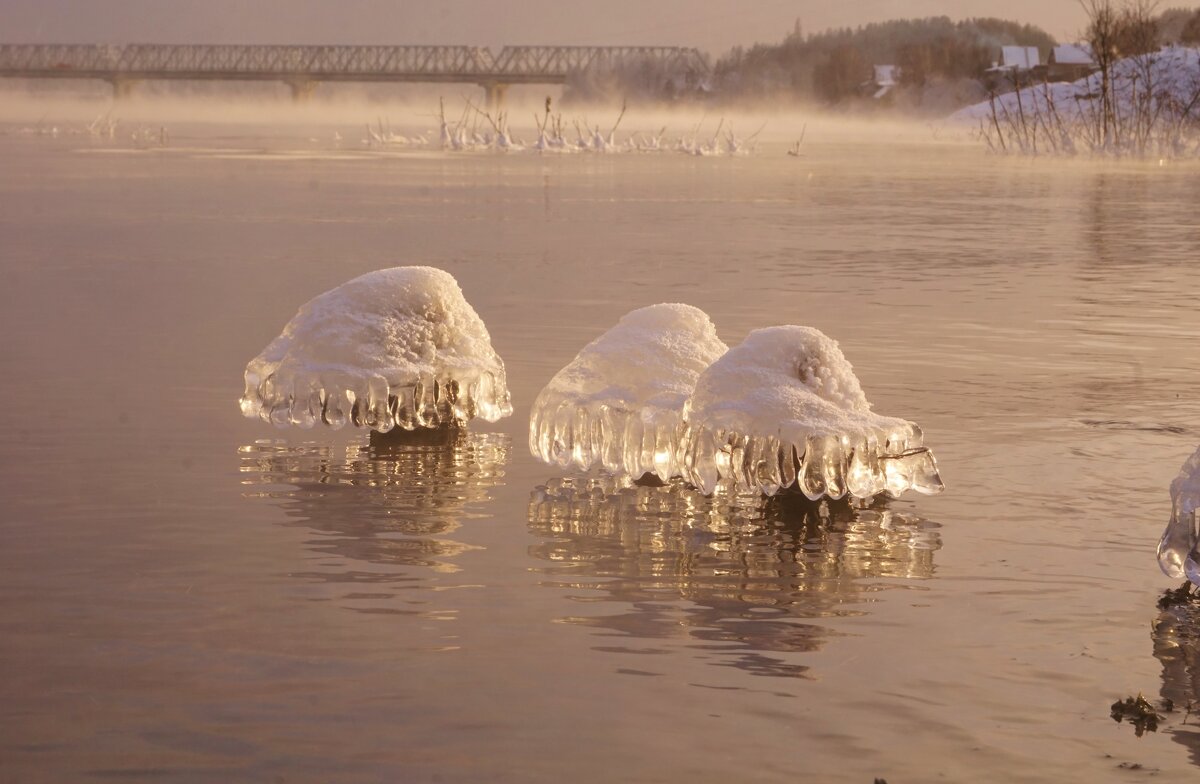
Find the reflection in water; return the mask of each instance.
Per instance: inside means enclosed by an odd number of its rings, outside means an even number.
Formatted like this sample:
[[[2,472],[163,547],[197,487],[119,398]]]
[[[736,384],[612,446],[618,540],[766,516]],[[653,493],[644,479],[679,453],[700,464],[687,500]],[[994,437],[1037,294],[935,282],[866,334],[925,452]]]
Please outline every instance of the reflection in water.
[[[816,505],[799,497],[717,496],[707,498],[677,482],[661,487],[638,487],[612,478],[552,480],[533,492],[529,512],[530,528],[545,541],[531,548],[531,554],[552,564],[544,570],[556,578],[550,586],[603,591],[607,596],[578,598],[582,602],[627,602],[632,609],[613,615],[589,614],[562,620],[636,638],[665,640],[686,634],[688,645],[723,665],[739,667],[755,675],[801,676],[807,668],[766,653],[784,654],[816,650],[828,632],[817,625],[796,620],[862,613],[847,606],[863,601],[862,594],[885,587],[866,578],[927,578],[933,574],[933,553],[941,546],[936,524],[887,508],[854,509],[846,505]],[[611,647],[602,650],[656,654],[658,649]]]
[[[1106,271],[1135,268],[1153,277],[1175,266],[1183,270],[1189,270],[1194,260],[1192,254],[1200,229],[1195,221],[1187,219],[1183,213],[1175,214],[1163,202],[1164,179],[1133,168],[1122,170],[1100,170],[1093,173],[1081,204],[1086,205],[1081,213],[1081,235],[1091,251],[1078,257],[1077,263],[1084,272],[1083,281],[1102,283],[1109,278]],[[1147,280],[1123,278],[1120,291],[1126,303],[1131,299],[1130,290],[1145,287]],[[1158,253],[1150,254],[1145,251],[1150,247],[1158,249]]]
[[[1175,710],[1167,716],[1167,726],[1160,725],[1160,731],[1165,731],[1188,749],[1191,762],[1200,767],[1200,604],[1193,600],[1165,610],[1159,614],[1153,625],[1154,654],[1163,666],[1161,697],[1174,702]]]
[[[242,483],[256,489],[247,496],[274,500],[294,522],[323,534],[309,543],[315,552],[335,554],[354,562],[369,562],[373,567],[347,572],[343,563],[338,574],[309,575],[324,580],[391,583],[413,578],[374,566],[420,566],[442,573],[458,571],[452,559],[470,547],[449,537],[465,520],[482,514],[476,508],[489,499],[491,489],[502,483],[509,447],[509,437],[492,433],[460,433],[447,443],[434,445],[340,446],[318,445],[291,446],[281,442],[261,442],[240,448]]]

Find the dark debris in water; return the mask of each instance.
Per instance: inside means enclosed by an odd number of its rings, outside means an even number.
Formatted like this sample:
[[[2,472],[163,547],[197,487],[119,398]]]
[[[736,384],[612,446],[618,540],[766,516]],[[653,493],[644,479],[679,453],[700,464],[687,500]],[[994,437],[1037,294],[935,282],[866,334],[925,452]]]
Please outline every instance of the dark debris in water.
[[[1086,426],[1104,429],[1166,433],[1178,435],[1188,433],[1187,429],[1181,426],[1163,423],[1147,422],[1139,422],[1124,420],[1104,420],[1084,419],[1080,422]]]
[[[1157,604],[1159,609],[1165,610],[1175,607],[1189,604],[1199,596],[1195,588],[1192,583],[1189,581],[1182,584],[1179,588],[1167,590],[1159,600]]]
[[[1135,697],[1131,697],[1112,703],[1110,716],[1117,722],[1127,721],[1135,727],[1135,735],[1141,738],[1146,731],[1156,732],[1158,728],[1158,723],[1164,719],[1144,696],[1140,693]],[[1163,708],[1170,711],[1173,706]]]
[[[1159,769],[1146,766],[1142,763],[1125,761],[1116,764],[1116,768],[1123,770],[1134,771],[1139,771],[1147,773],[1151,775],[1158,775]],[[1106,754],[1105,759],[1113,759],[1112,755]]]

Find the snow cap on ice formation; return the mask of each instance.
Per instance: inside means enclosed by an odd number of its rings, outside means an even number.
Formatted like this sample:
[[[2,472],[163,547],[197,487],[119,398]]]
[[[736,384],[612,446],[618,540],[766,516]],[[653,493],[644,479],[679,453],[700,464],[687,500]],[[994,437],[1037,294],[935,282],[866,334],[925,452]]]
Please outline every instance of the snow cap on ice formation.
[[[682,470],[677,453],[683,431],[682,410],[700,373],[727,350],[705,312],[685,304],[658,304],[633,311],[585,348],[553,377],[535,400],[530,419],[530,447],[533,454],[548,463],[585,470],[598,463],[611,472],[623,473],[635,479],[649,472],[664,480],[680,475]]]
[[[1200,536],[1197,529],[1200,524],[1200,448],[1195,453],[1185,462],[1171,485],[1172,509],[1171,519],[1158,547],[1158,558],[1160,567],[1165,574],[1176,579],[1183,577],[1200,587]]]
[[[459,424],[476,417],[493,422],[512,413],[503,362],[493,349],[488,331],[451,274],[435,268],[415,266],[385,269],[367,273],[320,295],[303,305],[279,335],[246,366],[242,414],[283,426],[311,427],[319,421],[337,430],[347,423],[385,433],[397,427],[409,430]]]
[[[700,376],[687,407],[688,430],[679,449],[685,479],[709,495],[721,480],[729,481],[738,492],[756,489],[769,496],[793,485],[811,499],[852,497],[865,500],[885,491],[896,497],[910,488],[929,495],[944,490],[932,453],[923,446],[921,431],[914,423],[873,413],[852,368],[835,341],[813,327],[779,326],[752,331],[743,342],[719,358]]]

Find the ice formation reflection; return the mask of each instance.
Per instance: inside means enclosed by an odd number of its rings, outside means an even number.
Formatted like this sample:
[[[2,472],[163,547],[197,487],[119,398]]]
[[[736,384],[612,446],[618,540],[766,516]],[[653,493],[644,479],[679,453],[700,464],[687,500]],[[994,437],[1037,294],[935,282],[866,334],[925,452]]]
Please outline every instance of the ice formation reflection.
[[[1159,729],[1187,748],[1191,763],[1200,767],[1200,727],[1188,719],[1195,714],[1200,702],[1200,603],[1194,600],[1171,607],[1161,612],[1153,624],[1154,655],[1162,665],[1162,680],[1161,697],[1173,704],[1174,710],[1166,712]]]
[[[905,512],[884,508],[856,509],[845,503],[812,503],[796,495],[765,498],[756,493],[707,497],[677,480],[663,487],[633,486],[627,478],[556,478],[533,492],[529,509],[530,530],[543,541],[530,548],[533,555],[547,562],[547,586],[603,592],[604,598],[575,597],[581,601],[614,601],[628,604],[629,610],[613,615],[590,614],[565,620],[633,638],[669,640],[683,636],[688,646],[718,664],[738,667],[757,675],[801,677],[807,669],[787,654],[816,650],[828,633],[809,619],[862,613],[855,605],[869,592],[895,586],[871,582],[876,578],[928,579],[934,572],[933,555],[940,547],[939,526]],[[647,653],[615,642],[603,650]]]
[[[910,421],[874,414],[854,372],[835,341],[812,327],[780,326],[752,331],[741,344],[729,350],[700,375],[686,412],[689,428],[680,449],[686,479],[705,493],[711,493],[722,480],[733,484],[735,491],[755,489],[768,496],[793,486],[809,499],[840,498],[870,499],[883,492],[895,497],[910,489],[929,494],[944,490],[932,453],[924,446],[921,429]]]
[[[1200,448],[1185,462],[1170,487],[1172,502],[1171,518],[1158,546],[1158,561],[1163,572],[1173,578],[1185,578],[1200,587]]]
[[[619,323],[591,343],[553,377],[537,397],[531,413],[529,433],[531,453],[548,463],[587,470],[597,463],[609,471],[635,477],[652,474],[664,480],[680,475],[682,468],[678,451],[683,431],[683,408],[701,372],[727,350],[705,312],[685,304],[658,304],[629,312]]]
[[[399,428],[406,431],[462,424],[477,416],[491,423],[512,413],[503,362],[493,349],[488,331],[450,273],[429,267],[399,267],[366,273],[305,303],[279,336],[246,366],[242,414],[278,425],[310,428],[320,422],[336,430],[348,423],[383,433]]]
[[[469,519],[485,516],[481,509],[495,487],[502,484],[511,441],[502,434],[458,432],[447,444],[370,446],[289,445],[282,442],[261,441],[241,448],[241,475],[247,497],[267,499],[278,504],[295,523],[321,533],[311,544],[313,550],[372,566],[305,575],[319,581],[393,583],[413,579],[387,567],[420,567],[444,574],[458,571],[453,559],[470,547],[451,537]]]

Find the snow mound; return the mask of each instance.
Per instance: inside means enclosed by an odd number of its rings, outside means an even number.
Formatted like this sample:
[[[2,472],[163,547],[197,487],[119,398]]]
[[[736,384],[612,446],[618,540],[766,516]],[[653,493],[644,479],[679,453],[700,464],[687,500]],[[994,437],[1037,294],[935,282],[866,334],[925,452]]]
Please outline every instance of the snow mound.
[[[1185,577],[1194,584],[1200,586],[1200,535],[1198,528],[1200,524],[1200,448],[1185,462],[1170,487],[1172,502],[1172,516],[1158,547],[1158,561],[1163,572],[1173,578]]]
[[[539,394],[531,412],[529,436],[531,453],[545,462],[587,470],[597,463],[609,471],[637,478],[649,472],[665,480],[682,472],[677,453],[683,428],[682,411],[700,373],[728,349],[717,337],[714,325],[702,310],[683,304],[659,304],[635,310],[622,318],[618,324],[581,350],[571,362],[560,370]]]
[[[1200,91],[1200,49],[1177,46],[1168,46],[1157,52],[1124,59],[1112,64],[1112,93],[1117,104],[1115,108],[1118,114],[1129,114],[1134,103],[1146,97],[1147,89],[1153,93],[1150,97],[1163,114],[1174,116],[1181,114],[1200,119],[1200,104],[1194,101]],[[1008,117],[1056,114],[1072,120],[1095,116],[1102,94],[1101,74],[1095,73],[1074,82],[1039,83],[995,97],[995,111],[1002,122]],[[992,118],[992,102],[988,100],[961,109],[950,116],[949,121],[977,125]]]
[[[407,430],[463,423],[475,417],[493,422],[512,413],[503,362],[493,349],[488,331],[450,273],[430,267],[400,267],[370,272],[320,295],[303,305],[277,338],[246,366],[242,414],[278,425],[310,428],[319,421],[336,430],[348,423],[385,433],[397,426]]]
[[[755,487],[768,497],[793,485],[811,499],[852,497],[865,500],[885,491],[896,497],[911,488],[928,495],[944,490],[933,455],[923,444],[921,431],[914,423],[873,413],[859,382],[836,342],[812,327],[780,326],[752,331],[743,342],[720,357],[700,377],[686,409],[688,429],[678,451],[683,463],[683,477],[708,495],[724,480],[738,493]]]

